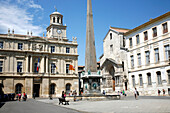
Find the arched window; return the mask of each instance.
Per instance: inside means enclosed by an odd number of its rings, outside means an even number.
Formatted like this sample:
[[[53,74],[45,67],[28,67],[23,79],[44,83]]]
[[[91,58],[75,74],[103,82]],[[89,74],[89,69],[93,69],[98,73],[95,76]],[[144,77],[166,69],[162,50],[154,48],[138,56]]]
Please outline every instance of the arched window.
[[[59,23],[59,19],[61,18],[57,17],[57,23]]]
[[[22,89],[23,85],[19,83],[17,84],[16,85],[15,89],[16,89],[15,93],[17,94],[22,93]]]
[[[132,75],[132,82],[134,88],[135,86],[135,77],[136,76]]]
[[[66,83],[66,94],[69,94],[70,92],[71,86],[72,85],[68,83],[67,85]]]
[[[161,72],[160,71],[156,72],[157,75],[158,85],[162,84],[161,76]]]
[[[53,17],[53,23],[55,23],[55,17]]]
[[[148,81],[148,85],[152,85],[151,77],[151,73],[147,73]]]
[[[54,83],[50,85],[50,94],[55,94],[55,87],[56,85]]]

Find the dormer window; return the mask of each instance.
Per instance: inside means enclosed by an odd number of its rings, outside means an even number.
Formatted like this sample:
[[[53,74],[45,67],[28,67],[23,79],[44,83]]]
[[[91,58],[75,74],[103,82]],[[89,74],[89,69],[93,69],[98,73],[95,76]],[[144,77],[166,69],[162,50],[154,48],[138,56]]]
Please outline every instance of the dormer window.
[[[55,23],[55,17],[53,17],[53,23]]]

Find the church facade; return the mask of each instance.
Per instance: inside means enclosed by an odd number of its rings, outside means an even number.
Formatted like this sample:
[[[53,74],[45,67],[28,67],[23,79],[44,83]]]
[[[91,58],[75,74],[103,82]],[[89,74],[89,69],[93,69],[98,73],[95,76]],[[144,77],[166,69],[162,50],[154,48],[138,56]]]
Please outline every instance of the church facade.
[[[40,37],[38,36],[32,36],[32,32],[25,35],[14,34],[14,29],[11,34],[9,29],[7,34],[0,34],[0,82],[3,87],[3,93],[7,94],[10,93],[17,93],[15,94],[26,92],[30,99],[34,93],[36,97],[49,97],[50,94],[54,97],[61,96],[61,92],[64,91],[68,93],[75,90],[78,92],[78,59],[77,46],[78,46],[76,38],[73,37],[73,41],[68,41],[66,34],[66,30],[67,26],[63,25],[63,15],[56,11],[50,15],[50,24],[47,28],[47,36]],[[72,69],[68,68],[72,67]]]
[[[105,37],[103,41],[103,47],[104,53],[100,58],[100,66],[102,73],[101,91],[109,93],[117,92],[122,90],[125,89],[127,90],[128,80],[127,82],[128,75],[127,62],[127,57],[126,55],[127,51],[125,47],[125,40],[124,33],[125,33],[130,30],[129,29],[119,28],[114,27],[110,27],[108,32]]]

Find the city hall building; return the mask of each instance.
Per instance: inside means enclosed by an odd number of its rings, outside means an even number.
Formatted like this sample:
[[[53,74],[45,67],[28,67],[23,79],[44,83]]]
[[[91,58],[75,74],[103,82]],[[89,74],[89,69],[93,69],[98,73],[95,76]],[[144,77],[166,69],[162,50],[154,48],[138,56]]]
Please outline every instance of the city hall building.
[[[48,97],[52,94],[53,97],[60,96],[62,91],[66,91],[68,93],[75,90],[78,92],[78,61],[77,46],[78,46],[76,38],[73,37],[73,41],[68,41],[66,34],[66,30],[67,26],[63,25],[63,15],[56,11],[50,15],[50,24],[47,28],[46,38],[43,33],[43,37],[36,36],[32,36],[32,31],[31,33],[27,32],[27,35],[14,34],[14,30],[12,30],[12,34],[9,29],[7,34],[0,34],[0,81],[2,88],[3,93],[7,94],[10,93],[17,93],[15,94],[26,92],[30,99],[34,93],[36,97]],[[68,68],[72,67],[72,69]]]

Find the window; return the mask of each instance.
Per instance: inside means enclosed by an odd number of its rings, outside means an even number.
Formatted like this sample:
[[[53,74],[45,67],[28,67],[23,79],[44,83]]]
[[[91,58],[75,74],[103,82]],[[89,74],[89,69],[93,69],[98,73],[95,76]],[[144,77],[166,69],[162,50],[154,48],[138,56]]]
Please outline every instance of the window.
[[[124,62],[122,60],[122,66],[124,72]]]
[[[168,60],[169,58],[169,53],[168,52],[170,49],[169,45],[165,45],[167,46],[164,46],[165,50],[165,59]]]
[[[71,64],[66,64],[66,72],[68,75],[69,71],[69,65]]]
[[[66,94],[69,94],[70,93],[71,85],[72,84],[66,84]]]
[[[132,38],[129,38],[129,42],[131,48],[132,46]]]
[[[136,43],[139,44],[140,43],[139,36],[140,35],[136,35]]]
[[[148,34],[146,30],[144,33],[144,41],[148,40]]]
[[[156,72],[157,75],[158,85],[162,84],[161,76],[161,72],[160,71]]]
[[[132,78],[132,82],[134,88],[135,86],[135,76],[133,74]]]
[[[57,23],[59,23],[59,17],[57,17]]]
[[[53,23],[55,23],[55,17],[53,17]]]
[[[38,67],[38,63],[34,63],[34,72],[37,73],[38,73],[38,69],[39,71]]]
[[[112,33],[110,33],[110,41],[112,38]]]
[[[54,83],[50,85],[50,94],[55,94],[55,84]]]
[[[51,46],[51,53],[54,53],[55,51],[55,46]]]
[[[23,85],[21,84],[17,84],[15,88],[16,89],[15,93],[17,94],[22,93],[22,89]]]
[[[123,37],[123,47],[127,46],[126,45],[126,41],[124,35]]]
[[[168,75],[168,84],[170,84],[170,70],[167,71]]]
[[[163,33],[167,33],[168,32],[168,28],[167,23],[163,23],[165,24],[162,24],[163,29]]]
[[[138,66],[141,66],[141,54],[139,53],[137,54],[138,60]]]
[[[143,83],[142,74],[139,74],[139,80],[140,84],[138,85],[143,86]]]
[[[3,49],[3,42],[0,42],[0,49]]]
[[[151,73],[147,73],[148,81],[148,85],[152,85],[151,78]]]
[[[114,52],[113,51],[113,45],[110,45],[110,53]]]
[[[155,50],[154,48],[155,54],[155,62],[157,63],[159,60],[159,49],[157,47]]]
[[[55,71],[55,67],[56,69],[55,63],[51,63],[51,73],[53,73],[54,75]]]
[[[0,61],[0,72],[4,71],[3,70],[3,61]]]
[[[150,62],[150,52],[148,51],[145,52],[146,58],[146,64],[149,64]]]
[[[153,31],[153,37],[156,37],[157,35],[157,28],[156,27],[152,29]]]
[[[131,67],[134,67],[134,59],[133,55],[129,57],[131,57]]]
[[[22,62],[17,62],[17,72],[22,72]]]
[[[68,47],[66,47],[66,53],[70,53],[70,48]]]
[[[118,86],[120,78],[119,76],[115,76],[115,82]]]
[[[23,44],[22,43],[18,43],[18,50],[22,50],[23,48]]]

